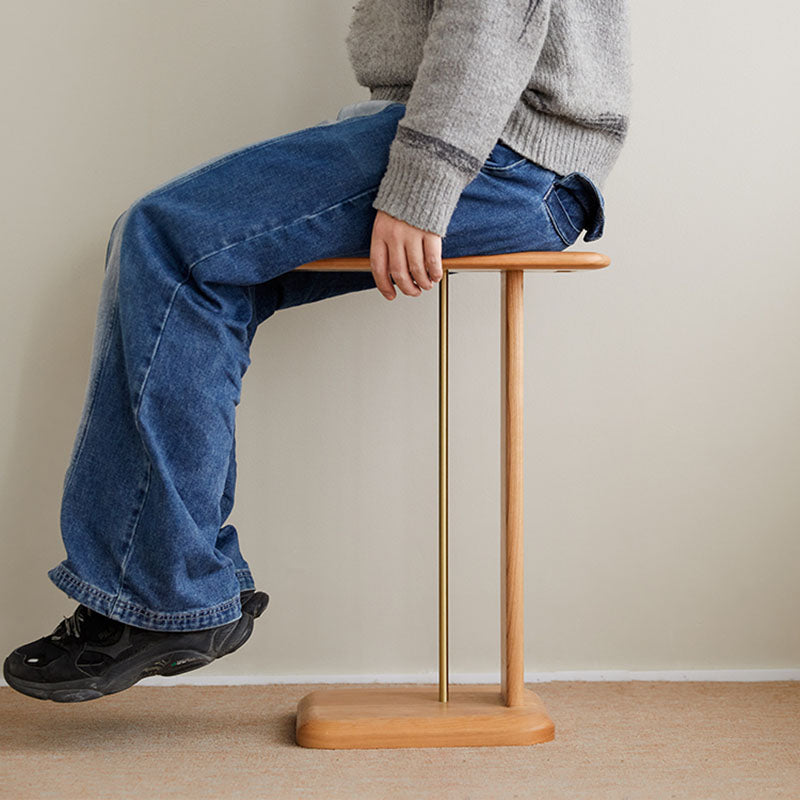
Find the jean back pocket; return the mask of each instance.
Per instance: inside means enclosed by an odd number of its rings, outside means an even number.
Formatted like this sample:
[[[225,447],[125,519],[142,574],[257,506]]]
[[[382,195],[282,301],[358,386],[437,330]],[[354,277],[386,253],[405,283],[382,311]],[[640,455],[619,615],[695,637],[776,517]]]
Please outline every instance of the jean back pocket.
[[[584,241],[589,242],[600,238],[603,233],[605,219],[604,208],[604,199],[598,187],[584,173],[575,171],[563,176],[556,177],[544,195],[543,203],[552,224],[565,246],[569,246],[577,240],[582,230],[585,230]]]

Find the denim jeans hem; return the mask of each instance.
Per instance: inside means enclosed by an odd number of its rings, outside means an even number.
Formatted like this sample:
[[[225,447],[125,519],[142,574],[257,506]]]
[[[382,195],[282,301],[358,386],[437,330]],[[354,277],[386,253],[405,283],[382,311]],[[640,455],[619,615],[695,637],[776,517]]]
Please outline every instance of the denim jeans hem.
[[[238,569],[236,572],[236,576],[240,586],[240,591],[242,591],[255,588],[255,584],[254,579],[249,569]]]
[[[186,612],[159,612],[136,605],[108,593],[77,577],[62,562],[46,573],[55,585],[73,599],[107,617],[133,626],[150,630],[175,632],[211,629],[240,618],[242,613],[240,595],[208,608]],[[237,570],[236,575],[241,589],[254,588],[253,578],[249,570]]]

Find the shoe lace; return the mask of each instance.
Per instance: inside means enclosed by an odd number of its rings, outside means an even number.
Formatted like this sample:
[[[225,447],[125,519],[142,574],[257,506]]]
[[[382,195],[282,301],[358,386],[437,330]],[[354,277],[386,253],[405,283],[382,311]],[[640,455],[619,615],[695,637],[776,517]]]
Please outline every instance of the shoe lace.
[[[79,638],[81,631],[81,625],[85,618],[84,613],[84,607],[79,605],[70,617],[63,616],[63,618],[51,635],[55,639],[59,640],[70,637]]]

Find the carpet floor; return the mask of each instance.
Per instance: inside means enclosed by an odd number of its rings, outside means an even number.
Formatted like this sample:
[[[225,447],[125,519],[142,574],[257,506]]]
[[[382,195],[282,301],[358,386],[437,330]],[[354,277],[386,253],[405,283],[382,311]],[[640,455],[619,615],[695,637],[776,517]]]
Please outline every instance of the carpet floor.
[[[731,683],[725,682],[560,682],[528,684],[542,699],[557,728],[555,741],[524,747],[338,751],[304,749],[294,743],[294,712],[298,698],[318,685],[133,687],[124,692],[84,703],[58,704],[28,698],[7,687],[0,688],[0,797],[17,800],[86,798],[156,800],[171,798],[345,800],[422,798],[477,800],[528,798],[566,799],[713,798],[759,800],[800,797],[800,682]]]

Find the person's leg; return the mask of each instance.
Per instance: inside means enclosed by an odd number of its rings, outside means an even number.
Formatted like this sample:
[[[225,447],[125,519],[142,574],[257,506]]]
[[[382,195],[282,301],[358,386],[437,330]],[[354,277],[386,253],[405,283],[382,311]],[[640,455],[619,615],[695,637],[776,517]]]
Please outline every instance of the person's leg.
[[[171,181],[135,202],[116,223],[110,240],[85,403],[63,486],[60,528],[68,557],[47,573],[56,586],[89,608],[119,621],[154,630],[172,631],[208,629],[239,618],[241,589],[253,586],[253,577],[240,555],[233,526],[222,527],[235,480],[234,425],[242,378],[249,364],[249,345],[262,313],[265,284],[309,260],[368,252],[374,210],[371,205],[388,158],[388,151],[402,106],[376,114],[308,128],[236,151]],[[275,306],[299,302],[306,288],[272,284]],[[370,274],[355,276],[359,288],[369,288]],[[340,292],[341,282],[325,291]]]
[[[64,484],[60,527],[68,557],[47,573],[54,584],[96,612],[133,625],[161,631],[201,630],[239,618],[241,589],[253,586],[252,574],[241,555],[234,526],[222,526],[232,505],[235,476],[234,417],[255,328],[277,310],[375,286],[371,273],[319,273],[296,271],[295,266],[327,256],[367,256],[375,210],[371,207],[388,159],[388,150],[405,107],[394,102],[378,113],[306,128],[232,153],[179,177],[141,198],[117,221],[110,242],[85,403]],[[492,165],[465,189],[443,243],[443,256],[520,249],[563,249],[542,206],[542,196],[556,175],[528,162],[532,169]]]

